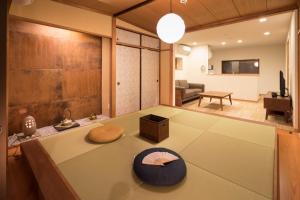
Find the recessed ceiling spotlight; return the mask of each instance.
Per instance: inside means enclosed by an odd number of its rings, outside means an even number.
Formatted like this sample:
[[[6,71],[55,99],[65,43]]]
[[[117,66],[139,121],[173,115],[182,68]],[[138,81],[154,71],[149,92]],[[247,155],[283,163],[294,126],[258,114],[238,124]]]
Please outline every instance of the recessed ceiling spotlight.
[[[197,45],[197,42],[193,42],[192,45]]]
[[[242,43],[244,41],[242,40],[237,40],[237,43]]]
[[[266,36],[268,36],[272,33],[268,31],[269,32],[264,32],[265,37]]]
[[[221,43],[223,46],[227,44],[226,42],[223,42]]]
[[[259,21],[260,22],[262,23],[267,21],[267,18],[260,18]]]

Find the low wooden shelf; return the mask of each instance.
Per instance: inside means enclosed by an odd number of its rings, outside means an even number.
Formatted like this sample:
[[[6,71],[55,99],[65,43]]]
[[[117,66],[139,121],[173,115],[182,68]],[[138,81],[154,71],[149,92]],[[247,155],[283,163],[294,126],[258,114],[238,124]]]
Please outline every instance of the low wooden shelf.
[[[265,118],[266,120],[268,119],[268,115],[278,112],[280,112],[284,113],[285,119],[287,123],[292,113],[292,100],[290,96],[286,97],[276,96],[278,97],[272,97],[272,93],[270,92],[268,92],[264,97],[264,107],[266,110],[266,114]]]

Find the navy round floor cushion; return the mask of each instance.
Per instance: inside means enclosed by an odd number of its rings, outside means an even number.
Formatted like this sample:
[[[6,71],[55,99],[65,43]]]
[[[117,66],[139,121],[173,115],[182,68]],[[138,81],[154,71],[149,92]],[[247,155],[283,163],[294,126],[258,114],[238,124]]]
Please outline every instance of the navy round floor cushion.
[[[169,186],[174,185],[178,183],[182,180],[183,180],[186,175],[186,166],[184,161],[181,157],[180,155],[173,151],[165,148],[153,148],[145,150],[137,155],[134,160],[133,168],[135,173],[142,181],[151,185],[160,186]],[[144,157],[153,152],[168,152],[180,158],[170,163],[165,166],[159,166],[142,164],[142,161]]]

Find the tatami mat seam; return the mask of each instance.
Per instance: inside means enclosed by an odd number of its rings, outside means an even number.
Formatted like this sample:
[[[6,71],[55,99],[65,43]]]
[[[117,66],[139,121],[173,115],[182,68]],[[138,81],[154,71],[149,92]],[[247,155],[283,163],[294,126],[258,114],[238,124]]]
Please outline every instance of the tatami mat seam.
[[[207,172],[220,178],[233,184],[243,188],[258,195],[259,195],[271,200],[272,198],[273,197],[269,197],[264,194],[262,194],[258,192],[246,187],[247,186],[240,185],[240,184],[228,179],[224,177],[214,173],[214,172],[209,171],[208,169],[204,168],[201,167],[196,164],[193,163],[193,162],[185,160],[185,162],[186,162],[194,166],[195,167]]]
[[[207,130],[207,131],[212,133],[215,134],[225,137],[232,139],[235,139],[236,140],[245,142],[260,146],[266,148],[271,148],[269,149],[274,150],[275,148],[276,147],[271,147],[266,145],[260,144],[246,140],[240,139],[241,138],[236,138],[231,136],[225,135],[222,134],[211,130]],[[274,146],[275,144],[275,137],[274,139]]]
[[[104,146],[112,144],[114,144],[114,142],[113,143],[101,144],[99,144],[99,146],[95,148],[83,153],[68,159],[63,161],[64,162],[56,163],[58,165],[64,164],[64,163],[69,161],[80,156],[82,156],[86,154],[100,149],[100,148],[104,148]],[[117,142],[119,142],[123,140],[128,136],[131,136],[129,135],[125,135],[124,133],[124,137],[123,135],[118,141],[114,141]],[[52,159],[52,158],[50,155],[51,159]]]

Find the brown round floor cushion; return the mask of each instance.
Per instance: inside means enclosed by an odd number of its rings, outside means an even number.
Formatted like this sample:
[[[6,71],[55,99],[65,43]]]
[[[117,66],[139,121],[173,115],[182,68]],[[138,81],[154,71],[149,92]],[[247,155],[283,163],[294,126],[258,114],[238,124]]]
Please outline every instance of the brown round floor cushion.
[[[88,134],[87,136],[90,141],[97,143],[108,143],[116,140],[120,138],[121,137],[124,130],[123,128],[116,125],[110,124],[108,124],[103,126],[91,129]]]

